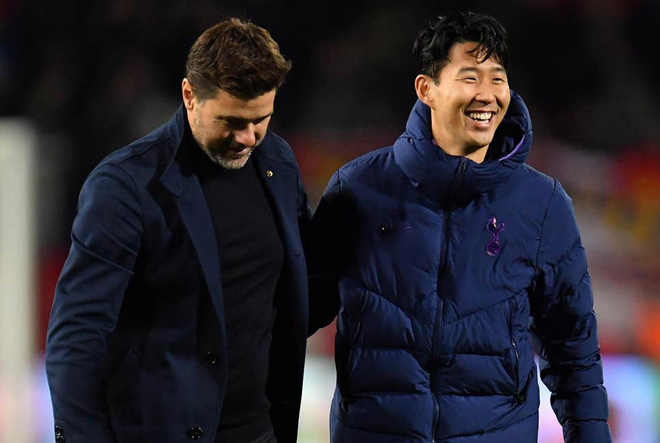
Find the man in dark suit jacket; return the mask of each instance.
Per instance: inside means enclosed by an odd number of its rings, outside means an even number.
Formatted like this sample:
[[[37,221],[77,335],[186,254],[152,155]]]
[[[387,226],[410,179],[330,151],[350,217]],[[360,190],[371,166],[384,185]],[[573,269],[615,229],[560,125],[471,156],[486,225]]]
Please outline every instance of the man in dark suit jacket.
[[[181,442],[191,440],[207,442],[295,442],[297,434],[308,317],[306,272],[300,232],[310,215],[295,156],[286,142],[268,130],[276,94],[291,66],[265,29],[232,18],[210,28],[201,35],[189,51],[182,88],[183,104],[170,122],[104,159],[90,174],[81,191],[70,253],[58,283],[48,331],[46,364],[54,411],[56,442]]]

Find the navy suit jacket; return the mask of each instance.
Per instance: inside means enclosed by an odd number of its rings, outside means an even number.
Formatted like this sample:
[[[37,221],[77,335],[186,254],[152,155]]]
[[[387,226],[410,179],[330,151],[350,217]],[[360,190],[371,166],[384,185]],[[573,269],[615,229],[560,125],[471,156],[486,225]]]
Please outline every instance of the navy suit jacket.
[[[190,154],[182,141],[186,115],[182,106],[171,121],[148,135],[106,157],[90,174],[82,189],[71,236],[72,245],[57,286],[47,337],[46,362],[58,442],[182,442],[191,439],[212,443],[222,407],[227,375],[225,327],[220,268],[214,229],[201,186],[193,170]],[[275,297],[277,318],[274,326],[267,394],[272,405],[271,415],[278,443],[296,441],[308,321],[307,278],[300,231],[311,217],[296,161],[288,143],[269,131],[252,156],[269,198],[286,255]]]

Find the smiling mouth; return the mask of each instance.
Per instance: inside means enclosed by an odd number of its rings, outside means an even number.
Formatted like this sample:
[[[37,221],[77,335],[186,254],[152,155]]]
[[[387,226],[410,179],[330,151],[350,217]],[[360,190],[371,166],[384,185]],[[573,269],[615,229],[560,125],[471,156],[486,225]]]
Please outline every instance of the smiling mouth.
[[[247,147],[243,147],[239,148],[233,148],[228,151],[228,154],[236,158],[240,158],[241,157],[249,154],[251,150]]]
[[[493,112],[487,111],[489,112],[470,112],[466,113],[467,116],[475,122],[484,123],[490,122],[493,117],[496,114]]]

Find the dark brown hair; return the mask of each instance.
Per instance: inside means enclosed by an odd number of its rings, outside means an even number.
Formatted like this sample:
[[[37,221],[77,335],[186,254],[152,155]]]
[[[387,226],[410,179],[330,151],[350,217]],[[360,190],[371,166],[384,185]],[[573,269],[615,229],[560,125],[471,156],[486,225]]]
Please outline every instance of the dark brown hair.
[[[202,101],[216,96],[218,87],[238,98],[246,100],[252,99],[281,86],[291,67],[291,62],[286,60],[280,52],[279,46],[272,38],[268,31],[254,24],[234,18],[230,18],[215,25],[203,32],[191,47],[186,62],[186,77],[189,81],[195,94]]]

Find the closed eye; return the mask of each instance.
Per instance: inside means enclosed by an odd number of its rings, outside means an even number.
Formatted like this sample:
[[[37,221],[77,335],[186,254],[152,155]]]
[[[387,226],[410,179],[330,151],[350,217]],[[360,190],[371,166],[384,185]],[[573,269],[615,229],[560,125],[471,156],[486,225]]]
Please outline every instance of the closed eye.
[[[238,130],[243,128],[248,124],[245,122],[240,122],[231,120],[223,119],[217,119],[216,121],[225,125],[228,127],[233,130]]]
[[[231,117],[217,117],[216,120],[218,122],[227,125],[230,129],[235,130],[241,130],[247,127],[251,123],[257,125],[264,122],[274,114],[272,112],[264,116],[260,117],[253,120]]]

